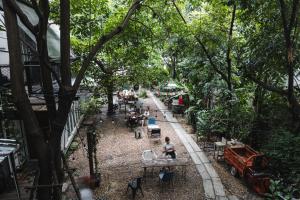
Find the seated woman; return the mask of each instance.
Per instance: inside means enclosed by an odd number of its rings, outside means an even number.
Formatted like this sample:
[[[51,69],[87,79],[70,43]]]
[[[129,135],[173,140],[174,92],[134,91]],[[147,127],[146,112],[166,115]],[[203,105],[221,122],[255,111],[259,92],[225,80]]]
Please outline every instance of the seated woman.
[[[174,145],[171,143],[170,144],[170,139],[169,137],[165,137],[165,140],[166,144],[165,142],[164,147],[163,154],[164,152],[166,156],[168,155],[172,156],[170,157],[174,159],[176,158],[175,149]]]

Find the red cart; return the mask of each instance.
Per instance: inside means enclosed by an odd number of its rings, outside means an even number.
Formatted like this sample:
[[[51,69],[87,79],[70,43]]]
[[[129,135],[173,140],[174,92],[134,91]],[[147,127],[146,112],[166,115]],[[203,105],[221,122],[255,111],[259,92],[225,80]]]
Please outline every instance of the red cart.
[[[268,164],[267,158],[262,154],[254,150],[250,146],[245,145],[245,146],[234,147],[234,146],[229,147],[225,147],[224,152],[224,159],[231,167],[230,173],[234,176],[240,175],[239,176],[244,178],[248,184],[252,187],[254,191],[261,195],[267,193],[269,188],[270,182],[270,177],[268,173],[266,173],[266,169]]]

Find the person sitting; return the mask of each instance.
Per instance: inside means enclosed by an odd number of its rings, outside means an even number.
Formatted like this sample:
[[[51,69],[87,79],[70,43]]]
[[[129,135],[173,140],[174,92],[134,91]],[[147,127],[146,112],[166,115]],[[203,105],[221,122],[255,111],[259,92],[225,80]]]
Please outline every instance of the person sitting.
[[[137,125],[138,125],[138,123],[139,117],[137,113],[133,110],[134,111],[130,111],[128,117],[127,122],[127,126],[131,128],[132,128]]]
[[[171,158],[175,159],[176,158],[175,149],[174,145],[171,143],[170,144],[170,139],[169,137],[165,137],[165,140],[166,144],[165,142],[164,147],[163,154],[164,152],[166,156],[170,155],[171,157]]]
[[[142,116],[142,127],[143,127],[145,122],[148,118],[150,115],[150,108],[148,105],[147,110],[145,110]]]

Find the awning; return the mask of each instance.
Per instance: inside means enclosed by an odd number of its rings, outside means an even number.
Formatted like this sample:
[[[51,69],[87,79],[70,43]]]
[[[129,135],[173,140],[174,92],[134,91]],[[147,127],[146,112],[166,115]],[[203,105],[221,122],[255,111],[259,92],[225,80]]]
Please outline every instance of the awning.
[[[48,28],[47,35],[48,52],[51,62],[61,63],[60,62],[60,33],[59,26],[55,24],[50,24]],[[17,3],[21,9],[28,18],[30,22],[34,25],[38,24],[39,19],[36,13],[33,8],[25,4],[18,1],[17,2]],[[36,43],[36,39],[34,35],[29,30],[20,20],[18,17],[18,24],[23,31]],[[71,59],[75,59],[75,55],[71,52],[70,57]],[[3,10],[3,5],[2,0],[0,0],[0,6]],[[0,14],[0,18],[2,18],[3,23],[4,21],[3,16],[1,15]]]

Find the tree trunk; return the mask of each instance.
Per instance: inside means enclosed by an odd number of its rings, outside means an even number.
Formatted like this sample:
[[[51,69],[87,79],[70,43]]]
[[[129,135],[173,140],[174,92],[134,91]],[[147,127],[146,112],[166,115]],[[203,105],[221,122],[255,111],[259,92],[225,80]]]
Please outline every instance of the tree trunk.
[[[42,131],[39,126],[39,123],[34,112],[32,108],[29,100],[26,93],[25,88],[23,72],[24,67],[22,63],[21,50],[19,35],[19,31],[17,23],[17,18],[15,14],[8,5],[7,2],[9,0],[4,0],[3,5],[5,16],[5,23],[7,34],[8,47],[9,51],[10,71],[12,87],[12,92],[14,99],[15,104],[23,120],[26,131],[33,145],[33,148],[37,154],[37,157],[39,161],[39,167],[41,176],[39,178],[39,185],[50,185],[51,181],[51,171],[49,163],[49,151],[48,146],[45,141]],[[50,188],[38,188],[38,198],[42,200],[43,199],[51,199]]]
[[[58,110],[56,113],[56,117],[54,122],[52,124],[52,128],[51,137],[49,142],[52,148],[52,152],[54,168],[57,180],[58,183],[62,184],[63,182],[64,174],[61,157],[61,139],[65,124],[67,123],[68,116],[75,94],[65,95],[69,93],[64,93],[64,95],[59,97]],[[54,191],[54,199],[61,199],[61,187],[57,187]]]
[[[85,72],[100,49],[110,40],[124,31],[128,24],[132,15],[140,8],[141,0],[135,0],[128,11],[122,22],[113,30],[99,39],[88,55],[84,60],[73,86],[71,86],[70,79],[71,81],[69,61],[69,32],[69,13],[64,13],[68,16],[62,20],[62,32],[67,33],[64,35],[68,41],[62,41],[62,59],[64,64],[61,69],[63,88],[56,73],[53,73],[49,62],[47,44],[47,33],[49,10],[49,1],[31,1],[33,6],[39,18],[39,25],[33,26],[22,11],[14,1],[11,1],[15,10],[9,8],[8,3],[11,0],[3,0],[5,15],[5,19],[7,31],[11,73],[12,91],[15,103],[23,121],[29,138],[32,139],[33,148],[38,157],[40,169],[40,174],[39,184],[50,186],[38,189],[38,199],[45,200],[51,200],[52,182],[56,177],[58,182],[62,182],[63,172],[61,166],[60,145],[61,137],[73,100],[83,78]],[[16,14],[16,11],[20,19],[25,25],[36,37],[40,64],[42,72],[42,86],[47,108],[49,120],[49,130],[50,137],[45,138],[40,126],[26,93],[24,83],[22,58],[21,55]],[[58,110],[56,112],[56,104],[53,92],[52,75],[55,77],[60,85],[60,90],[58,106]],[[66,8],[66,12],[69,12],[69,1],[61,1],[62,11]],[[109,90],[111,100],[113,90],[111,86]],[[59,199],[61,196],[54,196],[55,199]],[[56,173],[53,173],[55,167]],[[110,107],[113,108],[112,102]],[[61,40],[65,40],[62,36]]]
[[[229,29],[228,38],[227,50],[226,54],[227,70],[227,86],[229,94],[228,95],[228,121],[226,135],[227,133],[226,137],[229,138],[231,137],[230,134],[232,131],[232,125],[233,127],[232,120],[232,97],[233,89],[231,79],[232,81],[232,67],[231,50],[232,42],[233,28],[235,19],[236,9],[236,4],[234,3],[232,12],[232,16]]]
[[[54,95],[52,79],[51,72],[51,68],[48,54],[47,35],[48,26],[49,10],[49,2],[47,1],[41,1],[40,6],[41,11],[43,16],[39,18],[39,30],[36,38],[39,57],[39,62],[41,70],[42,89],[46,103],[47,111],[50,124],[50,127],[55,117],[56,109],[56,105]]]
[[[286,68],[288,76],[288,90],[287,97],[292,115],[293,117],[292,125],[296,134],[299,128],[300,115],[299,111],[300,107],[299,102],[296,97],[294,91],[294,76],[295,76],[294,72],[295,64],[296,66],[295,59],[296,45],[293,39],[293,30],[296,29],[297,25],[297,20],[299,9],[299,0],[293,0],[291,8],[291,14],[289,15],[287,14],[288,10],[286,6],[286,4],[284,0],[279,0],[280,5],[280,9],[282,21],[283,29],[283,34],[285,41],[286,51],[285,49],[286,64]]]
[[[108,107],[107,115],[112,115],[114,113],[113,96],[113,89],[114,85],[112,80],[109,80],[107,86],[106,91],[107,91]]]
[[[62,85],[68,86],[72,86],[71,85],[70,56],[70,0],[60,0],[60,34],[61,38],[60,42],[61,48],[61,65],[60,70],[61,68]]]
[[[262,113],[263,95],[263,89],[259,86],[257,86],[255,90],[253,102],[254,112],[255,110],[255,119],[253,120],[251,133],[250,134],[250,143],[253,148],[257,148],[259,144],[258,145],[258,141],[261,141],[258,139],[258,135],[261,129],[262,131],[263,129],[262,125],[263,123],[262,118],[261,120]]]

